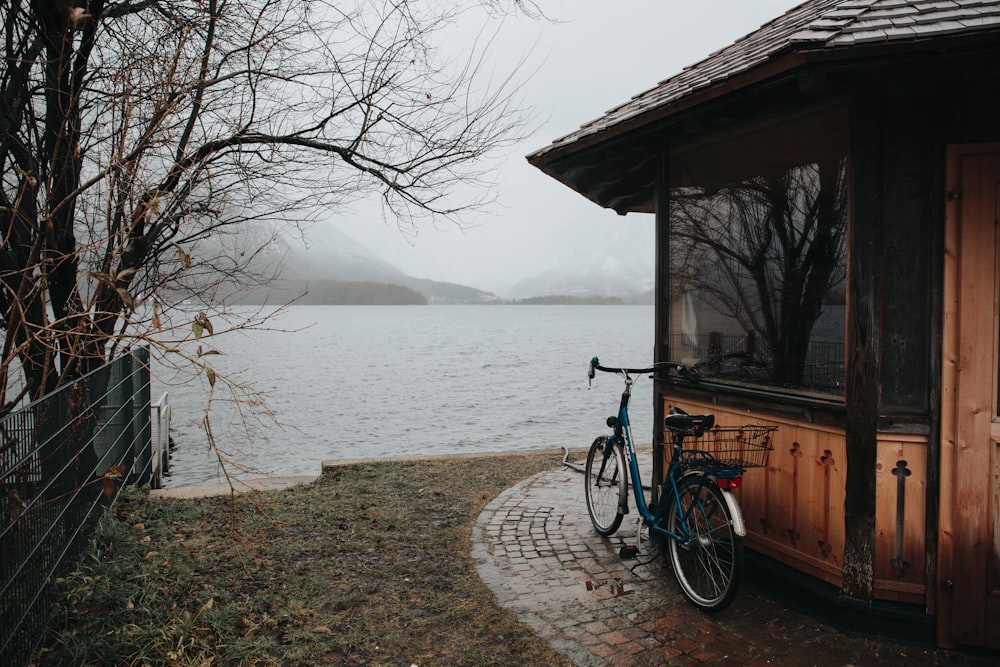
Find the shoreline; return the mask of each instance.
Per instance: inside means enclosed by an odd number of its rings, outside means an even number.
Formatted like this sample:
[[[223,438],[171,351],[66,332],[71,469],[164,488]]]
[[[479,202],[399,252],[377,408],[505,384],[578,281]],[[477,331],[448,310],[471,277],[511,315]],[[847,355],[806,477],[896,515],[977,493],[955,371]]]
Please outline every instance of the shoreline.
[[[526,454],[562,454],[564,464],[573,450],[566,447],[555,449],[524,450],[501,452],[476,452],[445,454],[429,454],[387,457],[368,457],[333,459],[326,459],[321,462],[321,472],[317,475],[283,476],[279,475],[244,478],[232,478],[232,484],[224,481],[150,490],[150,499],[190,499],[251,492],[260,492],[285,489],[294,486],[312,483],[319,479],[326,470],[343,466],[386,461],[420,461],[463,460],[481,458],[498,458]]]

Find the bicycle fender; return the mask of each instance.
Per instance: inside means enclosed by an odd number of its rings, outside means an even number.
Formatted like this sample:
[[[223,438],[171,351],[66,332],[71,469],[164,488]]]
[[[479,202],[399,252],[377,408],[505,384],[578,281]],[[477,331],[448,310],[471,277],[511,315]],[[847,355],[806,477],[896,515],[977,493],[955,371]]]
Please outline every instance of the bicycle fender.
[[[746,527],[742,512],[735,496],[732,490],[720,489],[729,509],[732,519],[733,529],[737,536],[741,538],[746,537]]]

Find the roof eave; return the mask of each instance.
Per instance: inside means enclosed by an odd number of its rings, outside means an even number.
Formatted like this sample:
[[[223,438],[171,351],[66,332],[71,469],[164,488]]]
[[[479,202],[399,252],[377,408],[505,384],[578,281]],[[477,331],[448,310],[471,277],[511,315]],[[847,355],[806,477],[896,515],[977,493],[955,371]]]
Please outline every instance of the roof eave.
[[[526,156],[528,162],[548,175],[561,181],[551,164],[600,144],[650,128],[692,109],[744,89],[779,78],[810,62],[809,53],[801,51],[791,51],[750,69],[690,93],[678,100],[649,110],[611,126],[596,130],[592,133],[561,145],[562,139],[556,139],[550,145]]]

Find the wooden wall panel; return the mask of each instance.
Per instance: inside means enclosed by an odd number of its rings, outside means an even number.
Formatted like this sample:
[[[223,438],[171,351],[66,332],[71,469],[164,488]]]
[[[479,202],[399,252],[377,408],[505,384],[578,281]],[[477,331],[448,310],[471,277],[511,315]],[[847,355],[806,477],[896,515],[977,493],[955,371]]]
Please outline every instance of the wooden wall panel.
[[[926,436],[893,436],[893,439],[880,438],[876,474],[876,520],[875,585],[877,598],[917,603],[924,602],[926,594],[925,584],[927,445]]]
[[[712,413],[720,426],[737,426],[750,423],[778,426],[768,468],[748,470],[739,493],[747,524],[747,546],[784,564],[841,587],[845,533],[844,516],[844,492],[846,480],[845,436],[842,430],[782,418],[766,417],[689,400],[675,401],[665,400],[665,411],[674,405],[692,413]],[[878,438],[875,599],[922,603],[925,599],[926,437],[883,434]],[[904,531],[901,536],[902,558],[896,564],[896,513],[900,475],[904,477]]]
[[[665,410],[675,405],[691,413],[712,413],[720,426],[738,426],[746,424],[778,425],[768,468],[747,471],[740,493],[740,501],[748,526],[747,546],[757,551],[806,573],[839,586],[841,581],[844,538],[843,516],[845,473],[843,432],[804,423],[749,414],[743,411],[728,411],[720,406],[689,401],[674,402],[667,398]]]

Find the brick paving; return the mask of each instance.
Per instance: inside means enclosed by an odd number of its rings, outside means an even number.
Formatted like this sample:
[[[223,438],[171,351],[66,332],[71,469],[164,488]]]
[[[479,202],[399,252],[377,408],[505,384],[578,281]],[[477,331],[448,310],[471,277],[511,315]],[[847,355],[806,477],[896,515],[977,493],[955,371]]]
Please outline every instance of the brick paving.
[[[1000,664],[1000,660],[960,653],[853,638],[743,587],[730,608],[712,615],[703,614],[689,604],[680,591],[666,560],[652,553],[656,547],[646,544],[638,559],[624,560],[618,555],[622,544],[636,544],[635,507],[614,536],[604,539],[593,530],[585,507],[582,474],[566,466],[534,476],[504,492],[483,510],[473,531],[472,554],[481,578],[504,606],[575,664],[583,666],[680,665],[975,665]]]

